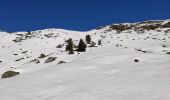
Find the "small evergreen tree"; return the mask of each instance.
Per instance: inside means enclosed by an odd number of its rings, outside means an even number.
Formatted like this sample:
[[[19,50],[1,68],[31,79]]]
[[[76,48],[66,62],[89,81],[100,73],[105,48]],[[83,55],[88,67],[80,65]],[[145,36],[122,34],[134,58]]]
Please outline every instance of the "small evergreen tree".
[[[86,35],[86,43],[89,44],[91,43],[91,36],[90,35]]]
[[[88,47],[95,47],[96,45],[96,43],[95,42],[91,42],[90,46]]]
[[[78,47],[77,51],[82,52],[86,51],[86,48],[87,46],[83,40],[84,39],[80,39],[78,46]]]
[[[70,52],[67,54],[74,54],[73,46],[73,42],[71,38],[67,40],[66,43],[67,43],[66,47],[66,51]]]
[[[102,41],[100,40],[98,40],[98,45],[101,45],[102,43]]]

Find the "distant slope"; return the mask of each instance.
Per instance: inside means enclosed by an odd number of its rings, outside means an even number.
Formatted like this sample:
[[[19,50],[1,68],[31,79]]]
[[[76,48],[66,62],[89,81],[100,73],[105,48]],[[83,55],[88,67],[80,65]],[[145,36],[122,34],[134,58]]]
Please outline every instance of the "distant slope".
[[[26,32],[19,32],[11,34],[4,32],[0,32],[0,76],[6,71],[11,70],[20,72],[20,75],[6,79],[0,79],[0,99],[7,100],[169,100],[170,98],[170,53],[170,20],[160,21],[149,21],[134,23],[127,23],[110,25],[85,32],[72,31],[61,29],[49,29]],[[95,47],[88,47],[86,52],[78,52],[76,50],[74,55],[70,55],[65,50],[66,43],[64,42],[71,37],[76,46],[81,38],[85,40],[87,33],[91,36],[92,40],[97,44],[100,39],[102,44]],[[57,58],[54,62],[47,63],[44,62],[50,57]],[[45,58],[39,58],[41,54],[45,54]],[[56,48],[60,43],[62,48]]]

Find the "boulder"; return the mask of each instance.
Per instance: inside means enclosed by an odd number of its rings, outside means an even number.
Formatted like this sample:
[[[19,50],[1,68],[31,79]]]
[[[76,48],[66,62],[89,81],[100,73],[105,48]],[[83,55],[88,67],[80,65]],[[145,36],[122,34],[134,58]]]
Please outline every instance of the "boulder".
[[[139,59],[134,59],[134,62],[139,62]]]
[[[45,62],[45,63],[49,63],[54,61],[58,58],[54,57],[49,57]]]
[[[45,54],[41,54],[38,58],[43,58],[47,56]]]
[[[3,74],[1,77],[2,78],[9,78],[20,74],[20,72],[10,71],[12,70],[8,71],[7,71],[4,73]]]

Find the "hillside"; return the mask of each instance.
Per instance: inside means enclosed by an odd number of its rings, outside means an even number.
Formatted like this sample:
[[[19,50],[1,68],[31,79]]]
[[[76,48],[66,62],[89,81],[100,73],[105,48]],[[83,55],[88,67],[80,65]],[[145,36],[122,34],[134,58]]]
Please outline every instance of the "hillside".
[[[82,32],[60,29],[47,29],[28,32],[20,32],[14,33],[0,32],[0,75],[9,70],[20,72],[20,74],[14,77],[2,79],[0,79],[0,99],[7,100],[169,100],[170,98],[170,46],[170,20],[161,20],[159,21],[149,21],[134,23],[129,23],[115,24],[97,28],[86,32]],[[66,42],[69,38],[73,38],[73,43],[77,46],[80,39],[85,39],[86,35],[90,35],[92,39],[96,44],[96,47],[88,47],[91,45],[88,45],[86,52],[79,52],[75,51],[72,55],[65,51]],[[45,63],[51,57],[56,59],[53,62]],[[41,53],[45,55],[43,58],[40,57]],[[97,45],[100,40],[102,45]]]

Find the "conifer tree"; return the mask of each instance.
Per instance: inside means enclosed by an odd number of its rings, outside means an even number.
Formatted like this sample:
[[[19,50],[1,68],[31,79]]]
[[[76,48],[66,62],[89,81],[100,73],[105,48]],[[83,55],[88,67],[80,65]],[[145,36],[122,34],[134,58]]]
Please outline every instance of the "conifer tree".
[[[100,40],[98,40],[98,45],[101,45],[102,43],[102,41]]]
[[[81,52],[85,52],[86,50],[87,45],[86,44],[83,40],[84,39],[80,39],[78,46],[78,47],[77,51]]]
[[[86,42],[87,44],[91,44],[91,36],[90,35],[86,35]]]
[[[73,42],[71,38],[67,40],[66,43],[67,43],[66,47],[66,51],[70,52],[67,54],[74,54],[73,46]]]

